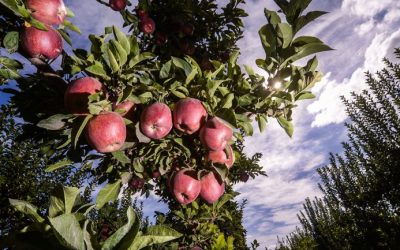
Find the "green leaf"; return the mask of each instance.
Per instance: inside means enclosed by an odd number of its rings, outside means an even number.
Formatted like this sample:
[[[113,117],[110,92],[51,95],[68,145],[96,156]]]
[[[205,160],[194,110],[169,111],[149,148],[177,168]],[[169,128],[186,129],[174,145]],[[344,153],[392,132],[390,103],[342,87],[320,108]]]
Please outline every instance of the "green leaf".
[[[276,42],[276,36],[275,32],[272,28],[271,25],[264,25],[259,31],[259,35],[264,49],[267,57],[272,57],[274,53],[276,50],[277,45]]]
[[[73,140],[72,139],[74,148],[76,148],[79,138],[81,135],[84,129],[89,121],[93,116],[94,115],[88,114],[80,125],[75,134],[74,129],[73,130],[72,136]]]
[[[237,127],[237,119],[235,113],[232,109],[219,109],[216,115],[221,118],[223,119],[235,127]]]
[[[273,25],[275,26],[276,25],[280,23],[281,23],[281,19],[276,11],[271,11],[267,9],[264,9],[264,13],[267,18],[268,22]]]
[[[318,43],[309,43],[311,44],[307,44],[299,48],[298,52],[292,56],[291,56],[284,61],[281,66],[280,69],[285,68],[288,63],[297,61],[298,60],[310,55],[321,52],[326,51],[332,50],[333,49],[324,44]]]
[[[252,136],[253,134],[253,127],[251,122],[241,122],[237,125],[240,127],[241,127],[248,136]]]
[[[132,208],[133,207],[128,207],[127,211],[127,215],[128,221],[125,225],[120,228],[107,239],[104,243],[101,250],[122,249],[128,249],[123,245],[131,245],[135,237],[139,230],[140,222],[139,218],[138,217]],[[117,246],[121,246],[119,247],[117,249]]]
[[[64,20],[63,25],[67,28],[79,34],[81,34],[81,30],[76,26],[69,21],[68,20]]]
[[[64,198],[65,210],[65,214],[69,214],[71,213],[76,201],[78,197],[80,192],[78,188],[74,187],[65,187],[64,185],[63,190]]]
[[[277,27],[277,32],[279,37],[282,38],[283,41],[282,48],[286,48],[291,44],[293,37],[293,33],[292,28],[289,24],[285,23],[279,23]]]
[[[129,62],[129,67],[131,68],[144,61],[147,60],[154,58],[154,54],[153,54],[149,52],[145,52],[140,54],[132,58]]]
[[[119,66],[122,67],[127,61],[127,53],[120,43],[115,40],[110,40],[111,47],[113,50],[113,54],[115,54],[118,59],[119,63]]]
[[[96,209],[99,209],[103,207],[108,202],[116,200],[118,196],[120,188],[121,180],[118,180],[117,182],[111,183],[106,184],[100,191],[96,199]]]
[[[6,48],[9,53],[13,53],[17,51],[18,50],[19,42],[19,33],[15,31],[13,31],[7,33],[3,40],[4,47]]]
[[[287,120],[285,117],[281,116],[277,117],[277,119],[279,124],[285,131],[290,137],[292,137],[294,130],[294,128],[292,122]]]
[[[29,216],[39,223],[44,222],[44,220],[37,212],[37,207],[25,201],[13,199],[9,199],[10,205],[16,209],[18,211],[23,213],[24,214]]]
[[[128,39],[126,35],[119,29],[115,26],[113,26],[113,32],[114,36],[117,40],[122,46],[127,54],[129,54],[131,49],[131,47]]]
[[[267,125],[267,117],[263,114],[258,114],[256,117],[256,119],[258,123],[259,129],[261,133],[264,131]]]
[[[308,24],[321,16],[326,14],[329,12],[319,11],[312,11],[303,16],[300,16],[296,21],[294,25],[294,34],[296,33]]]
[[[64,167],[67,166],[73,162],[69,159],[65,159],[49,166],[45,169],[45,172],[52,172],[59,169]]]
[[[72,209],[77,201],[78,196],[80,192],[78,188],[72,187],[67,187],[59,185],[53,190],[51,195],[50,198],[49,217],[53,218],[59,215],[60,214],[70,214],[72,211]]]
[[[192,73],[192,68],[190,64],[184,60],[176,57],[172,57],[172,63],[177,67],[183,70],[184,70],[186,76],[190,75],[191,71]]]
[[[295,99],[296,101],[300,100],[313,99],[315,98],[315,96],[312,92],[306,91],[307,92],[298,93],[300,94],[296,95]]]
[[[86,71],[96,76],[98,76],[106,80],[110,80],[111,79],[107,74],[107,73],[103,67],[103,66],[100,62],[96,61],[94,62],[96,63],[86,68],[85,71]]]
[[[74,249],[83,250],[85,249],[84,234],[82,229],[75,214],[64,214],[53,218],[49,218],[50,223],[55,232],[57,237],[62,245],[70,249]]]
[[[66,124],[65,120],[69,119],[73,117],[73,115],[67,114],[69,115],[63,114],[58,114],[51,116],[48,118],[40,121],[37,125],[38,127],[43,128],[49,130],[59,130],[63,128]]]
[[[228,109],[232,107],[232,102],[234,98],[234,94],[233,93],[229,93],[231,94],[228,94],[220,104],[221,107],[224,108]]]
[[[163,65],[160,71],[160,78],[163,79],[168,78],[171,68],[172,62],[171,60],[169,61]]]
[[[72,41],[69,35],[65,30],[61,29],[57,29],[57,30],[61,35],[64,40],[71,46],[72,46]]]
[[[116,59],[113,53],[109,48],[107,51],[107,54],[110,68],[111,69],[113,73],[117,72],[120,68]]]
[[[33,18],[30,18],[29,21],[30,24],[34,27],[41,30],[46,31],[48,30],[45,24]]]
[[[67,12],[66,16],[71,18],[72,17],[76,16],[75,15],[73,11],[67,7],[66,8]]]
[[[23,64],[16,60],[9,58],[0,56],[0,64],[1,64],[6,67],[10,69],[21,69],[23,68]]]
[[[214,97],[215,92],[220,85],[225,81],[227,80],[214,80],[208,79],[206,86],[207,90],[208,90],[208,94],[210,98]]]
[[[20,76],[16,70],[6,69],[1,69],[0,67],[0,76],[1,76],[6,79],[18,79]]]
[[[13,12],[14,12],[15,15],[20,16],[22,15],[20,14],[18,9],[17,2],[14,0],[0,0],[1,5],[2,4]]]
[[[114,158],[118,161],[124,165],[131,163],[131,160],[126,156],[124,152],[120,150],[121,151],[118,151],[112,152],[113,158]]]
[[[160,244],[180,238],[183,235],[171,228],[161,225],[155,225],[157,226],[152,226],[148,227],[146,235],[139,235],[135,238],[133,243],[129,248],[128,250],[139,250],[152,245],[156,244]]]

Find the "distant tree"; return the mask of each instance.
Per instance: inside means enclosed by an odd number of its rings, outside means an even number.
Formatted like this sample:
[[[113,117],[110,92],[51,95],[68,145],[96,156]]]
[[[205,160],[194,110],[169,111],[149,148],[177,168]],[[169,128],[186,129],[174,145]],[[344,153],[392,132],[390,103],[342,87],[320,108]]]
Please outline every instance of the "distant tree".
[[[349,141],[343,144],[344,155],[331,155],[330,165],[317,170],[322,180],[320,187],[323,193],[323,198],[312,201],[308,198],[304,205],[304,212],[300,212],[299,219],[302,226],[280,243],[279,249],[397,249],[400,245],[400,94],[400,64],[395,64],[385,59],[386,68],[375,75],[368,73],[367,78],[368,90],[364,90],[361,94],[352,93],[352,100],[343,99],[351,122],[347,124]],[[395,54],[400,59],[400,49],[396,49]],[[305,247],[304,242],[310,243]]]

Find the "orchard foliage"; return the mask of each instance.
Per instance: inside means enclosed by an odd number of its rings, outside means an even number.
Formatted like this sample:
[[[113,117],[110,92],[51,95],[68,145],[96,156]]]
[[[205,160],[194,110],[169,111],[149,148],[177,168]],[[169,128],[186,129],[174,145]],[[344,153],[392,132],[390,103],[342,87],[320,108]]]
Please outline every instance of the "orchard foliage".
[[[50,26],[34,19],[34,11],[28,9],[21,0],[0,0],[1,6],[0,30],[1,46],[10,53],[0,58],[0,78],[3,84],[16,79],[18,89],[4,89],[13,95],[12,100],[25,124],[25,133],[40,144],[42,152],[50,157],[55,154],[64,156],[62,160],[47,167],[49,172],[77,166],[90,175],[92,181],[102,186],[91,209],[100,209],[109,202],[117,200],[120,192],[148,194],[153,191],[169,204],[170,212],[159,216],[157,230],[149,229],[150,235],[159,233],[166,237],[150,242],[159,243],[181,236],[167,226],[172,227],[185,234],[171,245],[184,247],[225,248],[230,249],[234,240],[229,231],[220,226],[233,218],[224,204],[233,200],[231,191],[219,198],[223,192],[216,195],[212,187],[224,187],[265,173],[258,164],[260,153],[248,158],[244,153],[243,139],[254,134],[253,125],[256,121],[261,132],[265,130],[269,119],[276,119],[290,137],[293,133],[292,113],[298,101],[314,98],[311,89],[322,77],[316,69],[318,64],[315,55],[303,65],[295,64],[299,60],[331,49],[316,37],[296,35],[301,28],[325,13],[317,11],[303,13],[312,0],[274,0],[280,8],[279,12],[265,9],[266,24],[260,28],[259,35],[266,57],[255,60],[263,74],[259,75],[249,66],[242,67],[238,64],[239,50],[236,44],[243,34],[242,18],[248,15],[240,7],[246,3],[241,0],[231,0],[224,6],[218,6],[216,1],[175,1],[171,0],[153,1],[142,0],[134,7],[128,0],[126,8],[117,7],[118,1],[98,2],[120,11],[127,33],[112,24],[100,35],[89,34],[90,50],[73,47],[73,54],[62,51],[60,68],[54,69],[50,66],[51,58],[43,53],[32,58],[20,41],[25,29],[49,30]],[[38,220],[42,229],[50,230],[65,247],[83,249],[97,246],[88,244],[93,233],[85,222],[84,212],[72,209],[71,203],[78,195],[76,189],[64,187],[64,190],[74,190],[74,197],[64,201],[70,207],[59,212],[61,217],[55,225],[53,215]],[[171,112],[178,112],[175,105],[186,98],[196,99],[208,113],[195,123],[196,130],[186,133],[188,126],[171,128],[177,122],[175,113],[172,120],[168,118]],[[115,233],[121,232],[101,243],[103,248],[110,249],[120,244],[135,246],[136,238],[147,237],[137,232],[133,211],[128,210],[128,222]],[[187,171],[193,174],[194,184],[203,186],[193,194],[192,204],[184,205],[177,202],[173,183],[178,171]],[[67,18],[56,29],[67,43],[72,46],[69,31],[80,32]],[[97,80],[102,85],[89,92],[83,87],[75,91],[71,90],[78,79]],[[13,53],[18,53],[27,59],[37,68],[37,72],[22,75],[23,64],[14,59]],[[79,237],[73,237],[67,232],[60,231],[58,226],[65,227],[71,222]],[[201,185],[202,181],[211,171],[218,185]],[[156,131],[162,127],[168,127],[165,133],[153,137],[144,127],[149,122],[148,129]],[[144,115],[155,104],[164,106],[163,110]],[[184,198],[192,188],[180,181]],[[106,116],[124,116],[120,121],[101,119]],[[70,106],[72,94],[72,105],[79,103],[79,112],[74,112]],[[195,109],[182,115],[197,117]],[[196,197],[204,195],[212,205]],[[75,16],[70,10],[66,9],[68,18]],[[24,207],[33,207],[22,202]],[[129,109],[124,105],[130,103]]]

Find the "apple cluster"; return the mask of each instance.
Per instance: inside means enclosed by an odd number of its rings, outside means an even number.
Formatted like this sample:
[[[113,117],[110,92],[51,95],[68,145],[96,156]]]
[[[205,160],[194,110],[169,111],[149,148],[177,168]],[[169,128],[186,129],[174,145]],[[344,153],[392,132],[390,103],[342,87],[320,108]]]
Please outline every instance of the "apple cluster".
[[[58,31],[53,28],[52,25],[58,25],[64,22],[67,12],[63,0],[27,0],[25,3],[27,8],[31,11],[32,17],[45,24],[47,31],[38,29],[29,25],[24,25],[26,26],[23,31],[21,37],[21,41],[22,47],[29,57],[33,58],[50,59],[55,59],[60,55],[63,49],[63,43],[62,38]]]
[[[233,135],[232,129],[221,119],[217,117],[209,118],[206,110],[200,100],[192,98],[185,98],[177,102],[173,111],[164,103],[156,102],[146,107],[140,115],[140,131],[147,137],[154,140],[159,140],[167,136],[171,131],[173,127],[184,134],[191,135],[196,134],[208,152],[204,159],[208,162],[223,164],[228,168],[232,167],[234,160],[234,154],[229,142]],[[121,149],[125,143],[127,132],[124,117],[131,119],[135,110],[135,103],[128,100],[123,102],[113,104],[113,111],[105,110],[90,119],[86,128],[86,140],[91,147],[101,153],[113,152]],[[188,204],[200,195],[203,199],[210,203],[215,202],[224,192],[224,183],[212,172],[202,177],[200,182],[197,178],[197,173],[193,170],[183,169],[176,174],[172,183],[174,195],[181,204]],[[88,97],[105,89],[97,79],[90,77],[84,77],[73,81],[69,84],[64,96],[64,104],[67,111],[77,116],[89,115],[89,106]]]

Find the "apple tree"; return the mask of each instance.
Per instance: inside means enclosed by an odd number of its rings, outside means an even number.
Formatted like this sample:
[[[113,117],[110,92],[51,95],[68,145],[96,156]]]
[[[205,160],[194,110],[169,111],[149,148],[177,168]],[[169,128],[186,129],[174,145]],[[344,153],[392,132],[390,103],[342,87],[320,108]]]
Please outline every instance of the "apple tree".
[[[74,15],[61,0],[0,0],[0,34],[2,51],[8,52],[0,58],[0,83],[18,86],[3,90],[12,94],[11,100],[24,124],[25,133],[40,146],[41,152],[49,157],[62,156],[56,163],[47,167],[47,171],[56,173],[62,169],[78,166],[88,176],[87,183],[94,183],[101,190],[93,198],[93,204],[81,204],[78,187],[62,187],[54,191],[48,211],[39,213],[33,204],[10,198],[10,203],[18,210],[30,216],[34,224],[23,229],[14,244],[27,244],[27,240],[39,235],[52,246],[59,244],[65,248],[80,249],[140,249],[148,246],[157,249],[231,249],[235,244],[232,214],[238,207],[232,185],[266,173],[259,164],[260,154],[249,156],[244,153],[244,139],[254,134],[254,125],[263,133],[269,120],[276,119],[289,136],[293,135],[292,112],[300,100],[315,98],[310,89],[321,79],[321,73],[317,71],[318,58],[309,56],[331,49],[318,38],[297,34],[302,28],[325,13],[321,11],[304,12],[312,0],[274,0],[279,7],[278,11],[265,9],[265,24],[259,30],[260,44],[265,52],[264,58],[256,59],[261,75],[248,66],[237,64],[241,52],[236,43],[243,36],[244,0],[230,0],[223,4],[213,0],[158,1],[140,0],[136,3],[124,0],[94,1],[120,13],[124,23],[123,29],[112,24],[104,28],[103,34],[89,34],[90,49],[75,48],[69,33],[81,31],[72,23]],[[121,194],[150,196],[152,193],[168,204],[169,212],[156,214],[156,224],[140,230],[138,220],[133,209],[127,209],[127,223],[103,236],[93,226],[90,214],[116,200]],[[67,53],[64,46],[71,46],[72,53]]]

